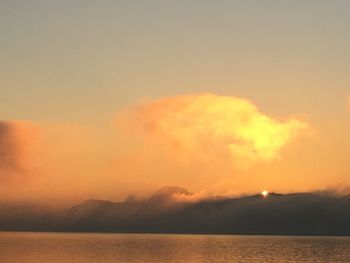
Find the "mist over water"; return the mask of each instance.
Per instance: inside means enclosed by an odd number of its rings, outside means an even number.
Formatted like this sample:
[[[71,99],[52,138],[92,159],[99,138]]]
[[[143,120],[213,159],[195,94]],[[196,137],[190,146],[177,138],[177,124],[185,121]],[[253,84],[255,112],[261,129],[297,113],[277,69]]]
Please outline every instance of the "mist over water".
[[[338,237],[303,237],[281,236],[229,236],[207,235],[159,235],[137,234],[76,234],[1,232],[0,237],[0,262],[13,263],[21,262],[32,263],[88,263],[97,262],[102,263],[129,262],[133,263],[140,262],[150,263],[159,262],[168,262],[172,263],[189,262],[193,263],[202,262],[284,262],[289,263],[306,262],[330,263],[334,262],[341,263],[350,262],[350,238]]]

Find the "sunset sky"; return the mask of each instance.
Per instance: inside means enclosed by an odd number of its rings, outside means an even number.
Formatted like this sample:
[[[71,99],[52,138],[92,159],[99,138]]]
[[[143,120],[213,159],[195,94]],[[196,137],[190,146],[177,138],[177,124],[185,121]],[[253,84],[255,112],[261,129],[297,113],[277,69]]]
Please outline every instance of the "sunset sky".
[[[94,198],[121,200],[130,194],[142,196],[164,185],[179,185],[199,195],[236,195],[264,190],[287,192],[332,189],[347,191],[350,185],[350,1],[295,0],[277,1],[263,0],[175,1],[22,1],[0,1],[0,8],[0,77],[0,200],[66,202]]]

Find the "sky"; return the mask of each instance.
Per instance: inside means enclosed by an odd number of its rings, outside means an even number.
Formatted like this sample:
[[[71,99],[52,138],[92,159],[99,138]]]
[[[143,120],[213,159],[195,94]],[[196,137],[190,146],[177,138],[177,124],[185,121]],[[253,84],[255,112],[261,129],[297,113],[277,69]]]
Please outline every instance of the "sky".
[[[255,0],[241,1],[55,1],[4,1],[0,2],[0,77],[0,200],[57,201],[93,198],[119,200],[130,194],[143,195],[163,185],[178,185],[197,193],[234,195],[266,189],[280,192],[317,190],[330,188],[347,189],[350,184],[350,137],[350,61],[350,17],[350,1],[286,1]]]

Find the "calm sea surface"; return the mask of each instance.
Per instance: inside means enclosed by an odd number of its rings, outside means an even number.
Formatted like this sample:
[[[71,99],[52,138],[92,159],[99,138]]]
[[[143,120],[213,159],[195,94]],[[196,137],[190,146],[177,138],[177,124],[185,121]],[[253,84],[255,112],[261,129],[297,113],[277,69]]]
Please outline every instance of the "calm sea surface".
[[[155,235],[133,234],[68,234],[46,233],[12,233],[0,232],[0,263],[7,263],[74,263],[135,262],[168,262],[172,263],[183,262],[253,262],[316,262],[320,263],[341,262],[350,262],[350,238],[322,237],[307,237],[241,236],[217,236],[195,235]]]

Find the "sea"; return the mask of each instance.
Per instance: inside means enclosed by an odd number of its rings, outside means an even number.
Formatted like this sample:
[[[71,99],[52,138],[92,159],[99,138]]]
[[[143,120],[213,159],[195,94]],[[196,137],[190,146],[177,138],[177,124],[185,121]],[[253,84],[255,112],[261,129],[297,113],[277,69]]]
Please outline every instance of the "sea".
[[[102,234],[68,233],[44,233],[0,232],[0,263],[114,263],[118,262],[147,263],[163,262],[176,263],[188,262],[192,263],[203,262],[246,262],[250,263],[259,262],[274,262],[293,263],[300,262],[337,263],[350,262],[350,237],[344,237],[267,236],[212,235],[188,235],[166,234]]]

